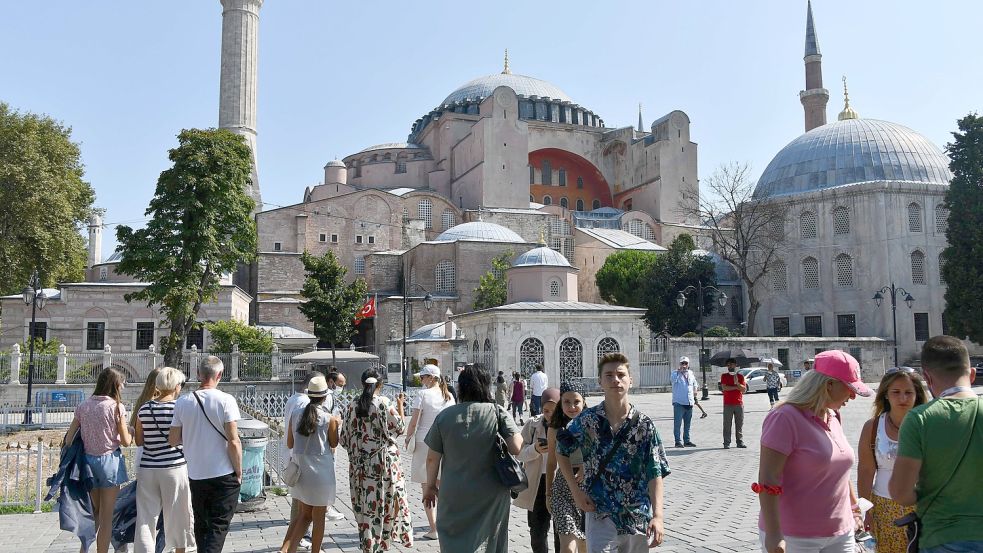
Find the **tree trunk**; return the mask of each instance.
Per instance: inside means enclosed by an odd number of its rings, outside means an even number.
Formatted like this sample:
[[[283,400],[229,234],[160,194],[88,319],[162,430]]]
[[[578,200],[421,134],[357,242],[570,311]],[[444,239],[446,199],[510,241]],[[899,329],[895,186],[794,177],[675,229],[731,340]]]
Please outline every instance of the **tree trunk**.
[[[164,357],[163,361],[164,366],[175,367],[180,367],[183,356],[183,346],[188,330],[182,317],[170,320],[171,329],[169,334],[165,341],[162,353]]]
[[[757,336],[755,322],[757,313],[760,307],[761,303],[757,300],[752,287],[748,293],[749,306],[747,319],[746,336],[750,337]]]

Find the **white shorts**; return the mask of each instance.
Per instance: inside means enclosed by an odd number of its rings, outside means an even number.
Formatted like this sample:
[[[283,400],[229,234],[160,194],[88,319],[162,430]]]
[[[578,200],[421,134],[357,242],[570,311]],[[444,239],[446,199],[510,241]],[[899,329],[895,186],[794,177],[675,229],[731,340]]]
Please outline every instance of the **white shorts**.
[[[649,551],[647,536],[638,534],[632,535],[619,535],[616,526],[610,517],[591,512],[585,514],[585,533],[588,553],[644,553]]]
[[[855,553],[856,549],[854,533],[851,532],[846,534],[838,536],[819,538],[805,538],[785,536],[786,547],[785,549],[786,553]],[[759,529],[759,539],[763,553],[768,553],[765,547],[765,535],[764,531]]]

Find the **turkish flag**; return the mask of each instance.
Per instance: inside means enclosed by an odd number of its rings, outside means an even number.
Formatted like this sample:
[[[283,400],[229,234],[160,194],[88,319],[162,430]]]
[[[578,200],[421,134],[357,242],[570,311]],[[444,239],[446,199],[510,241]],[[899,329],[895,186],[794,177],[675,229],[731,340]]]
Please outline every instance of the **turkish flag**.
[[[376,312],[375,297],[370,297],[357,313],[354,321],[354,325],[358,325],[362,319],[375,317]]]

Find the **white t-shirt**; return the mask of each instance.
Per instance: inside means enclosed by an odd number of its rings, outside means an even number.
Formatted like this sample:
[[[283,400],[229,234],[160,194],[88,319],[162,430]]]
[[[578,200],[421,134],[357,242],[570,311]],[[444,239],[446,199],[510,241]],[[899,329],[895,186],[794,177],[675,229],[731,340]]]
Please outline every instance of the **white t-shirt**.
[[[182,396],[176,402],[171,427],[182,427],[182,440],[184,455],[187,461],[189,479],[201,480],[223,476],[235,472],[227,453],[227,442],[223,437],[225,433],[225,424],[242,418],[235,398],[227,393],[214,389],[205,389]],[[197,394],[208,417],[208,421],[193,394]]]
[[[283,441],[285,450],[289,453],[290,449],[286,445],[286,429],[290,427],[290,419],[292,414],[297,410],[306,406],[310,401],[308,396],[303,393],[295,392],[286,402],[284,410],[284,436]]]
[[[416,430],[415,431],[416,441],[422,442],[426,437],[438,414],[444,409],[455,404],[454,398],[445,401],[438,385],[421,391],[417,396],[413,406],[419,413]]]
[[[530,376],[531,394],[535,396],[542,396],[543,393],[548,386],[548,377],[544,371],[536,371]]]

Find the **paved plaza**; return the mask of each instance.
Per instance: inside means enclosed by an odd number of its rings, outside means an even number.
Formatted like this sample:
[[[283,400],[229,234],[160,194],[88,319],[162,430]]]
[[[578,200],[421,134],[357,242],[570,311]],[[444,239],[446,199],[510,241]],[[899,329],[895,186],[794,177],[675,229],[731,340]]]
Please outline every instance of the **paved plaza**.
[[[694,418],[692,439],[699,447],[682,449],[667,448],[672,471],[665,484],[665,543],[657,550],[665,552],[734,552],[757,551],[757,498],[750,490],[750,484],[757,479],[758,441],[762,421],[768,410],[768,398],[764,393],[747,395],[744,439],[749,449],[722,450],[722,396],[714,392],[704,406],[710,415],[705,419]],[[57,513],[35,515],[12,515],[0,517],[0,552],[65,553],[78,551],[78,541],[73,535],[58,530]],[[267,553],[278,549],[289,522],[289,504],[287,498],[273,496],[268,501],[268,509],[262,512],[236,515],[224,550],[231,553]],[[326,524],[325,552],[358,552],[357,534],[349,505],[347,455],[339,447],[338,464],[339,500],[335,506],[349,518]],[[672,446],[672,411],[670,394],[635,395],[632,402],[655,420],[664,442]],[[857,442],[863,421],[869,416],[870,399],[857,398],[843,409],[844,425],[852,443]],[[510,551],[520,553],[530,552],[525,510],[512,508],[509,524]],[[411,503],[418,537],[427,530],[418,485],[411,485]],[[437,541],[416,540],[413,551],[440,552]],[[593,396],[588,402],[592,406],[601,400]],[[404,459],[404,465],[409,472],[409,459]]]

